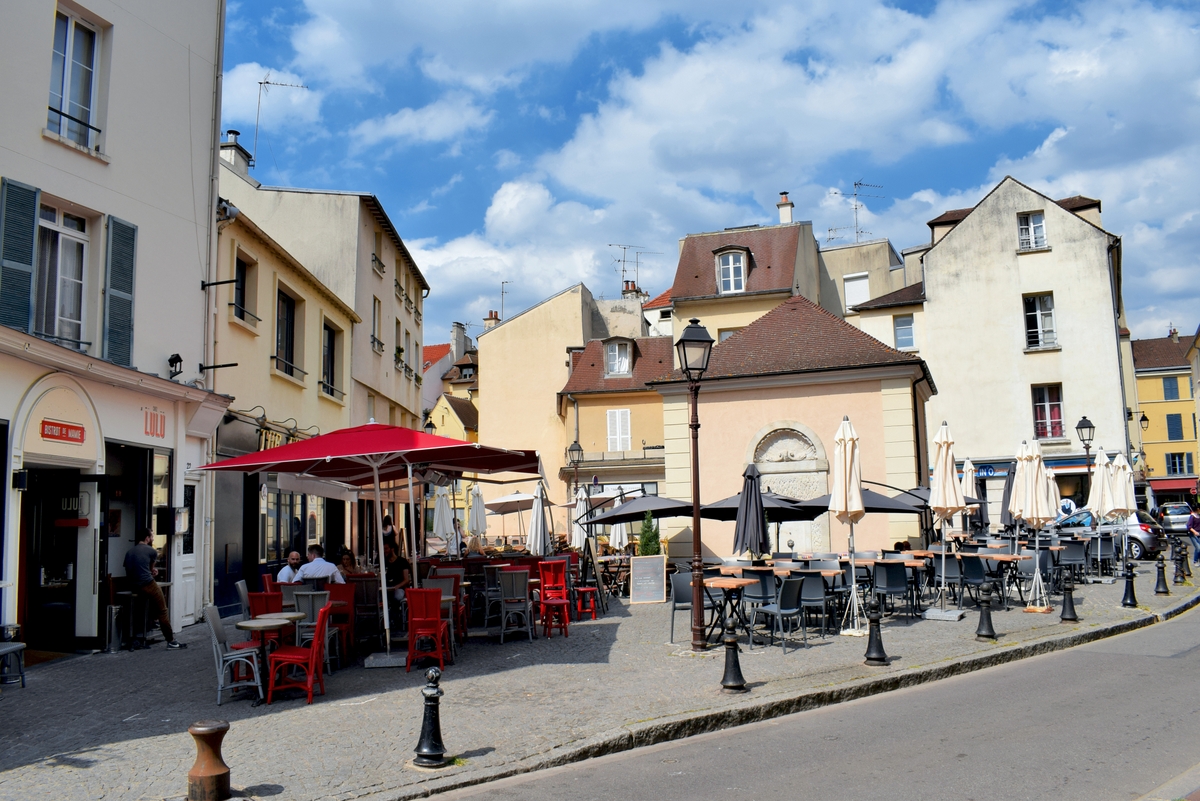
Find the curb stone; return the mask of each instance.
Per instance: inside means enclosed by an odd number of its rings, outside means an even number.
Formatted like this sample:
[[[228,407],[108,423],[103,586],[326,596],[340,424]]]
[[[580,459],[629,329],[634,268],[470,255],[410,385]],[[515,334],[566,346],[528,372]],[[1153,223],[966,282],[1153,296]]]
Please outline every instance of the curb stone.
[[[915,668],[905,673],[855,680],[835,689],[814,690],[698,713],[683,713],[608,730],[510,764],[480,769],[468,773],[462,768],[454,769],[456,774],[443,775],[411,786],[360,796],[375,801],[408,801],[580,761],[855,700],[908,687],[916,686],[1116,636],[1169,620],[1200,605],[1200,594],[1196,594],[1161,612],[1144,614],[1136,618],[1062,636],[1049,636],[1037,641],[1015,646],[997,645],[995,651],[954,659],[943,665]]]

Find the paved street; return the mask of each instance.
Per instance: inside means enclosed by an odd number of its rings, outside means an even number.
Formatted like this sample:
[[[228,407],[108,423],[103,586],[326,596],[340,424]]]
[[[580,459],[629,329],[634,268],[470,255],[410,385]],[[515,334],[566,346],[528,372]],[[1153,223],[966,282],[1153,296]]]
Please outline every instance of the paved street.
[[[1016,609],[994,614],[998,643],[975,642],[976,612],[955,624],[889,618],[882,629],[891,666],[871,669],[862,664],[865,641],[846,637],[813,638],[813,647],[783,655],[778,647],[743,652],[742,665],[753,692],[735,698],[717,693],[723,661],[721,653],[691,654],[684,613],[677,615],[677,645],[667,644],[669,605],[614,606],[605,618],[571,626],[571,637],[498,643],[477,635],[445,673],[442,715],[445,746],[462,761],[446,772],[433,775],[406,769],[419,733],[421,671],[352,667],[328,677],[328,694],[309,707],[296,698],[254,708],[244,699],[215,706],[215,678],[207,628],[194,626],[179,635],[192,646],[184,652],[157,650],[65,659],[30,669],[28,689],[4,687],[0,705],[6,724],[0,732],[0,797],[75,799],[176,797],[183,793],[194,750],[185,728],[193,721],[216,716],[232,722],[224,747],[235,785],[257,796],[293,799],[398,798],[464,782],[482,781],[652,742],[855,697],[884,688],[957,672],[966,661],[998,659],[1152,617],[1193,599],[1196,587],[1178,587],[1166,599],[1153,596],[1153,572],[1147,563],[1138,579],[1139,610],[1120,608],[1121,585],[1081,587],[1076,595],[1081,622],[1067,626],[1054,615],[1025,614]],[[989,696],[988,702],[955,710],[983,728],[1004,707]],[[1014,693],[1005,696],[1016,707],[1044,717],[1044,697]],[[1082,688],[1096,686],[1084,665],[1069,672]],[[914,727],[900,721],[894,728],[896,742]],[[1136,675],[1118,680],[1124,692],[1141,680]],[[1073,724],[1088,727],[1086,705]]]
[[[743,801],[766,799],[886,797],[894,801],[940,798],[985,799],[992,801],[1136,799],[1200,760],[1200,715],[1192,698],[1200,665],[1200,614],[1193,612],[1166,623],[1091,644],[892,693],[573,765],[443,796],[448,799],[482,798],[530,801],[608,798],[694,799],[724,792]],[[1200,788],[1200,777],[1194,777],[1188,791]]]

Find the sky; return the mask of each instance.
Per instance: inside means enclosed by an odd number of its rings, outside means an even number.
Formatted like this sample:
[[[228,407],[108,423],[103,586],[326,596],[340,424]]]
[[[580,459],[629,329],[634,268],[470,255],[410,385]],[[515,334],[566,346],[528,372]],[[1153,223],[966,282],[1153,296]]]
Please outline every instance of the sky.
[[[796,220],[811,220],[820,241],[854,241],[853,182],[867,182],[858,221],[863,238],[888,237],[898,250],[929,241],[928,221],[945,210],[972,206],[1007,174],[1055,198],[1081,194],[1102,200],[1104,227],[1124,240],[1124,303],[1134,338],[1165,337],[1170,325],[1191,333],[1200,320],[1200,10],[1196,3],[1094,2],[786,0],[513,0],[413,2],[398,0],[229,0],[222,128],[237,128],[256,151],[255,177],[264,184],[372,192],[378,196],[432,288],[425,307],[425,344],[448,341],[451,321],[463,322],[477,336],[487,311],[503,307],[505,319],[580,280],[597,296],[616,297],[621,289],[621,244],[641,286],[654,296],[671,285],[682,235],[740,225],[777,223],[779,191],[789,191]],[[305,87],[267,86],[255,126],[262,80]]]

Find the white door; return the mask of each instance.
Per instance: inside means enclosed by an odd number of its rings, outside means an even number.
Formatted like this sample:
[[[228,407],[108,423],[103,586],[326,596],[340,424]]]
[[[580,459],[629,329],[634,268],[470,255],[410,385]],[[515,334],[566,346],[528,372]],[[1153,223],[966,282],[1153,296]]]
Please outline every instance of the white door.
[[[177,629],[197,622],[197,543],[195,534],[200,528],[196,519],[197,506],[196,501],[198,483],[194,481],[186,481],[184,488],[184,494],[181,506],[186,510],[186,521],[177,517],[176,531],[173,538],[173,562],[174,566],[172,580],[173,590],[171,604],[172,626]]]

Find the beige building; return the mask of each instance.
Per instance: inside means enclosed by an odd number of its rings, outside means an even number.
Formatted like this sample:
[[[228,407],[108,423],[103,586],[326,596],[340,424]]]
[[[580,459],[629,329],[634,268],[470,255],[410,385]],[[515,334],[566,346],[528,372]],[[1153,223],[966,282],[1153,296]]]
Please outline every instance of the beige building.
[[[352,330],[351,361],[344,388],[352,426],[371,420],[418,429],[422,424],[422,304],[430,288],[376,196],[368,193],[264,187],[250,175],[250,155],[237,141],[237,132],[230,132],[229,140],[221,143],[221,195],[256,221],[257,225],[310,270],[316,278],[363,320]],[[262,317],[268,310],[249,310]]]
[[[108,631],[108,608],[128,586],[122,561],[138,530],[152,529],[175,628],[194,622],[210,597],[213,495],[210,480],[196,470],[209,461],[210,438],[230,399],[212,392],[203,282],[213,277],[216,137],[222,55],[223,3],[213,0],[187,3],[33,0],[5,4],[0,37],[8,78],[0,92],[0,239],[0,439],[5,453],[0,498],[0,621],[21,626],[20,638],[39,650],[70,651],[103,647]]]

